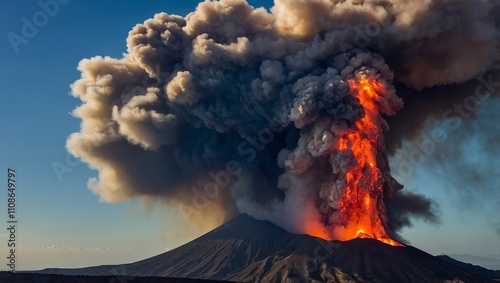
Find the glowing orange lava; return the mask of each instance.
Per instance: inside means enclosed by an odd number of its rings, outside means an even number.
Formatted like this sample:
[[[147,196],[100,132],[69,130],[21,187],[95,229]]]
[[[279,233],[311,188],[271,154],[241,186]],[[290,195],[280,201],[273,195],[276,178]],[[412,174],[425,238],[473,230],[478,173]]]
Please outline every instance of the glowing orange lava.
[[[355,123],[358,130],[350,130],[342,136],[335,146],[337,150],[351,150],[357,163],[345,173],[346,188],[340,199],[339,211],[341,215],[347,216],[348,222],[329,230],[330,237],[322,237],[337,239],[343,241],[358,238],[372,238],[393,246],[401,246],[403,245],[390,238],[386,231],[383,218],[386,213],[382,198],[384,181],[381,170],[377,166],[377,149],[380,145],[381,125],[379,125],[381,118],[378,109],[379,93],[385,93],[384,85],[377,82],[375,78],[357,80],[353,79],[349,80],[351,95],[358,98],[364,109],[365,115]],[[320,235],[317,229],[314,234]]]

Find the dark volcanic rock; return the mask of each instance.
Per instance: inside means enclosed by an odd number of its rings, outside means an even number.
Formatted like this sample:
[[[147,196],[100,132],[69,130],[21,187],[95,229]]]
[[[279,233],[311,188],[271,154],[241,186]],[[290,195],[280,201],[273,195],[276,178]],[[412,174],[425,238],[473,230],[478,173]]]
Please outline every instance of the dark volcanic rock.
[[[0,282],[5,283],[80,283],[225,283],[222,281],[218,281],[195,279],[176,278],[154,277],[140,277],[118,276],[93,276],[71,275],[44,274],[30,273],[20,273],[0,272]]]
[[[395,247],[370,239],[355,239],[347,242],[333,241],[326,241],[312,236],[291,234],[269,222],[257,220],[244,213],[214,230],[174,250],[135,263],[111,266],[101,266],[78,269],[48,269],[41,271],[47,273],[89,275],[100,275],[119,274],[135,276],[156,276],[226,280],[240,282],[419,282],[491,282],[491,280],[461,269],[413,247]]]

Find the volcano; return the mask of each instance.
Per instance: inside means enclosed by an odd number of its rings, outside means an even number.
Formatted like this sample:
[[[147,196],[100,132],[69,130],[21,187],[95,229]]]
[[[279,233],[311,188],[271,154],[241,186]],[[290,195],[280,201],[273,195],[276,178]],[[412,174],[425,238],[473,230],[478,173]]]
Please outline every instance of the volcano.
[[[241,214],[212,231],[178,248],[150,258],[129,264],[100,266],[75,269],[44,269],[41,273],[72,275],[89,275],[93,276],[116,275],[150,277],[154,276],[184,278],[193,278],[242,282],[448,282],[491,282],[490,280],[460,268],[411,246],[392,246],[373,239],[355,239],[348,241],[328,241],[308,235],[291,234],[268,221],[257,220],[246,214]]]

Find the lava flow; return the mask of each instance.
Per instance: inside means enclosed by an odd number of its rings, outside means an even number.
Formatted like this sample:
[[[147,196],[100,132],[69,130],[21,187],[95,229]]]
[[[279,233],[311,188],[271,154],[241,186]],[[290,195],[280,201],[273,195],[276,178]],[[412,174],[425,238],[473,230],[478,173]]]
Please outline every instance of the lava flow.
[[[336,146],[338,150],[351,150],[357,163],[345,173],[346,185],[346,190],[340,201],[341,213],[349,215],[349,222],[345,227],[334,228],[333,235],[340,240],[346,240],[356,238],[373,238],[394,246],[401,245],[389,237],[380,216],[381,212],[385,214],[385,208],[382,201],[379,197],[383,195],[383,176],[377,165],[377,147],[380,147],[381,125],[376,124],[381,120],[376,102],[379,94],[384,92],[384,85],[379,83],[373,78],[358,81],[354,79],[348,80],[352,95],[359,99],[365,113],[363,117],[355,123],[358,130],[348,132],[340,138]]]
[[[335,150],[339,152],[348,151],[352,152],[355,162],[347,168],[343,175],[345,187],[338,203],[337,211],[345,221],[342,225],[329,228],[330,238],[344,241],[356,238],[372,238],[394,246],[401,246],[403,245],[390,238],[386,230],[387,224],[385,206],[383,202],[385,180],[382,171],[377,165],[377,153],[383,150],[383,142],[382,133],[385,122],[382,118],[379,109],[380,95],[386,93],[385,85],[379,82],[374,78],[369,77],[358,80],[354,79],[349,80],[350,94],[358,99],[364,110],[364,116],[355,123],[356,129],[349,130],[341,136],[335,145]]]

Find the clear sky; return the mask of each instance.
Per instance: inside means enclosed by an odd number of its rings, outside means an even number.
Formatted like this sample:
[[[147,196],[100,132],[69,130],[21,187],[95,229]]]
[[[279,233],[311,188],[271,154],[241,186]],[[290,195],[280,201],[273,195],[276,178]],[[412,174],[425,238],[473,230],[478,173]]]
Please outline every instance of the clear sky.
[[[136,261],[163,252],[173,245],[164,234],[175,233],[176,228],[162,222],[164,210],[143,211],[136,202],[113,204],[102,203],[97,196],[87,189],[87,180],[98,174],[68,155],[65,145],[68,135],[79,130],[79,121],[69,113],[80,104],[79,100],[69,95],[71,83],[78,79],[81,74],[75,69],[81,59],[98,55],[119,58],[126,49],[125,41],[130,28],[160,12],[185,15],[194,9],[198,1],[159,1],[106,0],[102,1],[60,0],[58,11],[45,18],[38,0],[22,1],[7,0],[2,2],[0,12],[0,83],[1,89],[0,118],[0,176],[0,227],[7,226],[7,167],[17,171],[17,223],[18,269],[35,269],[47,267],[72,267]],[[500,215],[500,199],[497,193],[480,209],[464,209],[448,194],[446,181],[436,172],[422,165],[417,165],[412,176],[405,180],[406,189],[424,193],[436,199],[440,204],[441,225],[432,225],[417,221],[413,228],[404,230],[403,235],[416,246],[432,254],[446,254],[500,255],[500,237],[494,229],[500,220],[493,221],[491,215]],[[8,33],[22,35],[25,18],[42,24],[24,43],[12,46]],[[1,270],[6,270],[5,256],[8,252],[7,243],[8,231],[2,227],[0,234]],[[248,1],[255,6],[272,7],[272,1],[257,1]],[[67,171],[58,174],[54,166]]]

